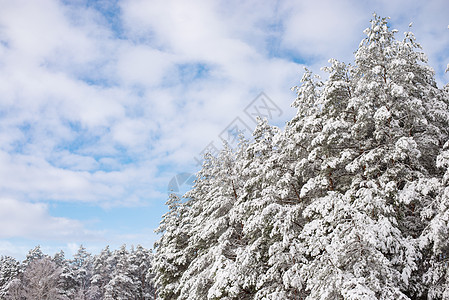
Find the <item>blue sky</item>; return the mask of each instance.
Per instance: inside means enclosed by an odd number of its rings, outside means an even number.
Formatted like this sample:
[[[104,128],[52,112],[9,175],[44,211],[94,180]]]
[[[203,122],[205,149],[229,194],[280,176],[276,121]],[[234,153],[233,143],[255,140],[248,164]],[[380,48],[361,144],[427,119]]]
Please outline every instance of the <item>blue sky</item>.
[[[415,1],[212,1],[172,1],[116,0],[112,1],[0,0],[0,254],[23,258],[27,251],[39,244],[49,255],[63,249],[70,256],[82,244],[95,254],[107,245],[138,244],[151,248],[157,237],[153,232],[166,209],[167,189],[172,178],[178,174],[197,172],[197,160],[207,147],[212,150],[221,146],[220,139],[234,128],[254,128],[251,110],[272,108],[270,123],[281,126],[295,114],[290,106],[295,96],[290,88],[298,84],[304,66],[318,73],[331,57],[350,62],[374,11],[383,16],[391,17],[391,27],[399,29],[398,39],[413,20],[413,30],[427,55],[441,86],[449,81],[444,71],[449,60],[449,2],[445,0]]]

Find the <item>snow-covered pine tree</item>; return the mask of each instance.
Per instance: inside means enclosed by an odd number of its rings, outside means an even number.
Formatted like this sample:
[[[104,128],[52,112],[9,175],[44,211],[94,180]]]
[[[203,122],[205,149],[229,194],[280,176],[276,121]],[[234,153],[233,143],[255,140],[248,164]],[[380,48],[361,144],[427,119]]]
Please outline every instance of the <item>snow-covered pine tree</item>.
[[[26,256],[25,260],[22,262],[21,267],[24,269],[28,268],[27,267],[32,261],[40,259],[45,257],[48,256],[44,254],[41,249],[39,245],[34,248],[30,250],[29,251]]]
[[[135,249],[131,249],[128,260],[129,262],[129,275],[132,279],[134,283],[135,292],[134,299],[139,300],[149,300],[154,299],[155,293],[153,282],[153,275],[151,272],[151,264],[153,259],[153,255],[150,250],[144,248],[139,244]]]
[[[241,165],[240,169],[245,180],[241,195],[230,212],[232,223],[241,224],[242,231],[239,238],[240,246],[237,250],[233,277],[235,281],[226,288],[233,291],[232,299],[269,299],[273,298],[286,299],[300,296],[297,286],[293,287],[284,281],[283,274],[295,261],[291,252],[295,246],[294,240],[294,232],[299,233],[299,226],[293,220],[292,216],[298,212],[296,206],[300,201],[290,169],[286,168],[287,164],[280,155],[284,140],[280,130],[276,127],[269,126],[266,120],[260,120],[253,134],[255,140],[244,148],[243,154],[236,163]]]
[[[428,299],[449,299],[449,231],[449,140],[443,146],[436,161],[436,166],[443,171],[442,176],[438,176],[437,183],[433,184],[431,190],[427,186],[419,190],[418,194],[433,195],[430,203],[421,213],[423,219],[430,220],[424,230],[420,238],[421,251],[423,255],[422,264],[424,287],[427,289],[426,294]],[[449,120],[449,83],[441,90],[446,107],[438,107],[438,116],[445,121]],[[435,186],[440,189],[435,193]],[[446,72],[449,71],[449,66]]]
[[[137,293],[137,289],[136,284],[133,279],[130,275],[130,270],[129,253],[127,249],[126,250],[126,245],[122,245],[118,250],[114,251],[113,255],[115,263],[116,263],[112,274],[111,279],[105,287],[105,295],[104,299],[110,299],[108,300],[117,299],[133,299]]]
[[[271,149],[271,141],[258,153],[253,153],[253,149],[249,149],[246,141],[241,137],[239,149],[231,156],[230,149],[225,148],[214,164],[223,171],[218,173],[218,170],[213,171],[215,183],[214,198],[209,199],[224,199],[225,208],[209,203],[208,206],[212,208],[211,212],[218,218],[225,227],[220,229],[222,233],[214,244],[215,250],[219,256],[215,263],[213,271],[212,285],[208,291],[208,298],[213,299],[219,298],[236,299],[253,299],[257,290],[257,285],[266,270],[267,249],[260,236],[260,230],[254,226],[250,228],[245,226],[248,222],[248,218],[254,217],[261,209],[262,203],[257,207],[248,205],[253,186],[262,187],[263,183],[256,176],[254,166],[258,163],[253,160],[257,155],[259,164],[256,168],[262,167],[264,158],[270,157]],[[266,122],[261,122],[258,127],[261,131],[269,127]],[[217,189],[221,180],[223,186],[222,190]],[[222,191],[226,192],[218,197]],[[216,208],[221,209],[216,212]],[[207,203],[205,199],[201,200]]]
[[[55,254],[52,259],[52,260],[58,267],[62,267],[66,262],[65,255],[64,251],[60,250],[60,252],[55,253]]]
[[[161,238],[155,244],[156,251],[152,265],[152,269],[155,274],[154,282],[157,290],[158,297],[162,299],[176,299],[179,295],[179,281],[182,275],[189,265],[194,256],[191,249],[189,253],[188,243],[190,235],[190,225],[187,207],[191,201],[182,204],[179,196],[174,193],[171,193],[166,203],[168,207],[169,211],[163,215],[159,226],[156,232],[162,234]]]
[[[182,275],[180,282],[180,299],[202,299],[206,297],[213,299],[227,296],[229,292],[234,292],[222,286],[228,286],[232,272],[235,267],[235,250],[238,246],[241,230],[241,223],[233,223],[229,213],[241,193],[244,180],[236,163],[244,148],[244,141],[241,141],[241,145],[235,152],[226,145],[217,157],[208,156],[192,190],[186,194],[189,204],[188,216],[191,230],[187,248],[189,253],[193,253],[194,257],[187,269]]]
[[[355,67],[350,70],[349,86],[341,76],[334,82],[333,73],[338,72],[334,62],[322,96],[323,131],[317,137],[316,149],[322,165],[321,170],[327,170],[328,192],[326,196],[318,198],[309,205],[304,214],[312,220],[304,228],[302,235],[309,261],[302,269],[301,275],[311,291],[310,298],[333,299],[339,298],[358,299],[363,297],[381,299],[406,299],[421,292],[417,287],[409,283],[421,257],[416,240],[423,228],[419,213],[427,203],[427,197],[412,197],[408,191],[422,182],[432,182],[432,174],[436,170],[434,161],[440,144],[447,136],[442,118],[434,115],[436,109],[444,106],[438,94],[431,69],[424,65],[424,55],[414,50],[419,47],[411,33],[407,33],[404,42],[396,41],[387,24],[387,20],[374,15],[370,28],[365,31],[367,38],[363,40],[355,55]],[[332,116],[331,111],[340,112],[340,116]]]
[[[61,272],[59,276],[59,281],[58,285],[61,290],[63,295],[64,295],[69,299],[73,299],[76,294],[78,289],[78,285],[71,265],[69,261],[65,257],[65,253],[61,250],[60,252],[55,254],[52,260],[57,266],[57,267],[61,269]]]
[[[0,259],[0,299],[2,299],[6,298],[8,287],[11,281],[19,277],[20,271],[20,263],[15,259],[9,256],[1,256]]]
[[[281,229],[282,235],[282,240],[273,242],[270,261],[280,261],[275,257],[280,254],[283,260],[290,263],[281,274],[285,288],[294,294],[293,298],[304,298],[310,293],[305,288],[305,283],[299,273],[305,261],[303,243],[299,238],[304,225],[310,220],[303,216],[304,209],[315,198],[324,194],[329,183],[326,171],[320,173],[322,163],[316,152],[317,135],[321,132],[323,120],[321,114],[323,106],[322,102],[323,84],[319,75],[314,75],[310,70],[305,69],[300,85],[293,88],[297,93],[297,97],[292,105],[297,109],[296,115],[287,124],[286,129],[278,136],[279,142],[277,143],[279,149],[277,161],[285,170],[278,183],[284,185],[278,189],[281,197],[290,200],[283,204],[286,209],[285,216],[279,220],[277,227]]]
[[[91,284],[89,288],[89,298],[99,300],[104,298],[106,284],[111,280],[113,269],[113,264],[111,263],[112,257],[112,253],[108,245],[100,252],[100,254],[96,255],[92,261],[92,273]]]
[[[426,217],[429,215],[433,217],[425,229],[421,238],[421,245],[425,258],[423,266],[425,270],[423,277],[425,286],[428,290],[427,295],[428,299],[449,299],[449,206],[449,140],[444,146],[443,150],[437,159],[437,166],[445,170],[440,190],[435,202],[424,215]]]
[[[85,298],[90,286],[92,274],[92,256],[86,249],[82,244],[77,251],[73,256],[73,258],[70,262],[70,266],[73,273],[73,277],[74,277],[77,284],[78,284],[77,288],[77,292],[76,299],[85,299]]]

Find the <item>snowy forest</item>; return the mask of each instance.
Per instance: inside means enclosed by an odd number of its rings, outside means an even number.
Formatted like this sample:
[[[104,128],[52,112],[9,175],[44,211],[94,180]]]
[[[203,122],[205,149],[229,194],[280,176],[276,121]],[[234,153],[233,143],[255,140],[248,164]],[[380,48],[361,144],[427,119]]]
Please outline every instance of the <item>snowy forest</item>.
[[[282,130],[261,119],[250,142],[242,139],[237,150],[226,147],[217,157],[207,156],[193,188],[182,197],[172,195],[168,201],[169,211],[163,217],[158,231],[163,234],[156,244],[153,265],[158,298],[166,299],[449,299],[448,263],[449,245],[449,86],[438,88],[433,69],[428,66],[426,57],[412,32],[406,32],[402,39],[396,39],[397,30],[391,30],[387,18],[374,16],[354,56],[354,63],[349,65],[332,58],[323,70],[329,75],[326,81],[306,70],[299,86],[294,88],[298,96],[292,105],[298,111]]]
[[[226,145],[218,156],[207,155],[192,189],[183,196],[171,194],[167,202],[168,212],[164,214],[157,231],[160,235],[153,251],[138,247],[127,250],[125,246],[115,251],[105,248],[99,255],[91,255],[82,247],[72,259],[65,259],[63,252],[51,257],[43,254],[39,247],[30,251],[26,259],[21,263],[10,257],[0,257],[0,299],[343,299],[449,299],[449,85],[439,89],[432,68],[427,65],[427,58],[412,32],[406,32],[403,38],[397,38],[397,30],[391,30],[387,19],[374,15],[365,37],[354,54],[354,62],[350,65],[332,58],[324,69],[326,80],[306,69],[299,85],[293,88],[297,95],[292,105],[297,113],[281,130],[261,118],[250,142],[241,136],[239,147],[232,149]]]
[[[140,246],[132,247],[128,251],[124,245],[113,252],[107,247],[97,255],[90,255],[82,245],[72,259],[66,259],[62,251],[52,257],[43,253],[39,246],[29,251],[24,261],[20,262],[11,257],[5,256],[0,257],[0,299],[23,300],[57,300],[72,299],[76,300],[87,299],[91,300],[110,299],[146,300],[155,299],[155,290],[152,282],[153,276],[151,270],[152,252]]]

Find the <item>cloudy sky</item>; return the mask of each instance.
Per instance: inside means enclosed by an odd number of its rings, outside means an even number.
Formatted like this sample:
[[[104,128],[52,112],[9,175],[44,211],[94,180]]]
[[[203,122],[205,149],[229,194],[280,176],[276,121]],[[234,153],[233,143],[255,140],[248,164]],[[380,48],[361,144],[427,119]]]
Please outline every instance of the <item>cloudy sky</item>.
[[[298,84],[305,65],[318,73],[330,57],[350,62],[374,11],[380,15],[391,17],[391,27],[399,29],[399,39],[410,23],[434,70],[440,87],[449,81],[444,71],[449,60],[449,4],[448,0],[410,1],[349,1],[232,1],[56,0],[0,0],[0,254],[23,258],[27,251],[38,244],[49,255],[61,249],[69,256],[82,244],[95,253],[107,245],[138,244],[151,248],[157,237],[153,232],[166,209],[167,189],[183,183],[189,174],[198,170],[198,161],[205,149],[221,148],[220,138],[230,138],[229,130],[254,128],[253,115],[258,112],[269,118],[271,123],[281,126],[295,113],[290,105],[296,95],[289,88]]]

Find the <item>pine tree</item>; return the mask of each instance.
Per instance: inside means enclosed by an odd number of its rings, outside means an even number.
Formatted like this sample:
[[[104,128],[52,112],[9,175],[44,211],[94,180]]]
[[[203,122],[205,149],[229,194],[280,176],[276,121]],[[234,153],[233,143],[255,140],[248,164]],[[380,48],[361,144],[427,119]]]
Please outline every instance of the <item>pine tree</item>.
[[[55,254],[52,260],[57,266],[57,267],[61,269],[61,273],[59,276],[59,283],[60,289],[64,292],[62,292],[67,298],[72,299],[74,298],[78,290],[78,285],[76,276],[73,271],[72,266],[69,261],[65,257],[65,253],[61,250],[60,252]]]
[[[441,186],[437,197],[435,203],[427,210],[425,215],[432,217],[421,238],[421,245],[426,259],[423,265],[426,269],[423,278],[428,291],[427,295],[429,299],[449,299],[449,268],[448,264],[449,256],[449,141],[444,146],[443,150],[437,159],[437,166],[445,170]],[[423,191],[435,192],[427,188]]]
[[[114,251],[113,256],[116,263],[110,280],[105,287],[105,295],[104,299],[118,299],[122,300],[129,299],[133,299],[137,294],[137,284],[133,280],[131,273],[129,257],[129,253],[127,249],[126,250],[126,245],[122,245],[118,250]]]
[[[151,267],[153,255],[152,255],[151,251],[144,248],[139,244],[135,249],[133,248],[129,254],[129,273],[134,283],[134,287],[136,292],[133,299],[140,300],[145,300],[154,299],[154,294],[155,292],[152,280],[153,275],[151,272]]]
[[[42,252],[42,251],[39,245],[34,248],[30,250],[27,254],[25,259],[22,263],[22,268],[26,269],[27,267],[32,261],[41,259],[47,256]]]
[[[105,287],[110,280],[113,272],[113,264],[111,263],[112,257],[112,253],[109,248],[109,245],[102,250],[100,254],[96,256],[93,260],[93,266],[91,284],[89,288],[89,298],[96,299],[103,299],[105,292]]]
[[[73,272],[73,276],[77,284],[76,298],[85,299],[87,293],[89,289],[91,280],[92,272],[92,259],[91,254],[87,252],[86,248],[81,245],[78,250],[73,256],[73,258],[70,262],[71,271]]]
[[[413,197],[408,191],[422,182],[432,183],[431,173],[435,171],[435,159],[439,145],[446,135],[440,118],[428,113],[442,106],[430,68],[419,63],[424,62],[424,55],[413,51],[419,46],[409,32],[403,42],[394,40],[394,31],[389,30],[386,19],[375,16],[366,32],[367,38],[363,40],[355,55],[355,67],[350,70],[349,84],[334,63],[322,94],[323,130],[317,137],[316,151],[321,162],[321,170],[328,172],[321,177],[328,180],[327,195],[314,200],[305,211],[305,216],[311,219],[301,234],[304,239],[305,254],[310,256],[309,261],[302,269],[301,275],[311,291],[310,298],[335,299],[340,297],[347,298],[408,299],[408,295],[419,294],[419,288],[409,286],[421,256],[417,247],[416,239],[423,229],[419,214],[429,199]],[[334,116],[335,111],[341,113]]]
[[[228,290],[223,290],[221,286],[229,279],[222,277],[232,273],[223,270],[232,270],[235,260],[235,250],[236,241],[242,226],[233,222],[230,217],[229,212],[239,197],[243,183],[238,167],[235,163],[240,151],[234,152],[226,145],[217,157],[208,157],[200,172],[194,188],[185,195],[189,200],[189,218],[191,229],[188,248],[189,253],[194,253],[194,257],[188,268],[183,274],[180,281],[181,286],[180,299],[196,299],[206,296],[210,298],[225,297]]]
[[[183,273],[187,268],[192,260],[193,254],[189,252],[188,244],[190,233],[190,228],[189,219],[187,215],[187,207],[191,202],[182,203],[178,195],[172,193],[166,203],[169,209],[167,213],[163,215],[159,227],[155,231],[164,235],[155,244],[156,253],[153,261],[152,268],[156,275],[154,280],[159,298],[164,299],[176,299],[179,295],[179,281]]]
[[[295,247],[294,234],[298,228],[297,224],[294,224],[292,216],[297,213],[297,206],[300,202],[291,170],[285,167],[289,164],[280,153],[283,148],[285,139],[278,127],[269,126],[266,120],[260,120],[254,132],[254,141],[242,149],[242,154],[236,163],[240,165],[239,170],[241,170],[244,183],[241,195],[230,212],[231,220],[240,225],[242,229],[238,240],[239,246],[236,252],[235,269],[231,276],[235,279],[229,287],[238,292],[234,294],[235,299],[241,299],[290,298],[299,296],[297,286],[291,286],[291,282],[285,281],[283,275],[295,260],[292,254],[293,248]]]
[[[52,259],[53,262],[59,267],[63,267],[66,262],[65,255],[64,251],[60,250],[60,252],[56,253],[55,254]]]
[[[6,297],[8,289],[8,285],[15,279],[19,277],[20,271],[20,264],[18,261],[11,257],[7,256],[1,256],[0,259],[0,299],[4,299]]]

